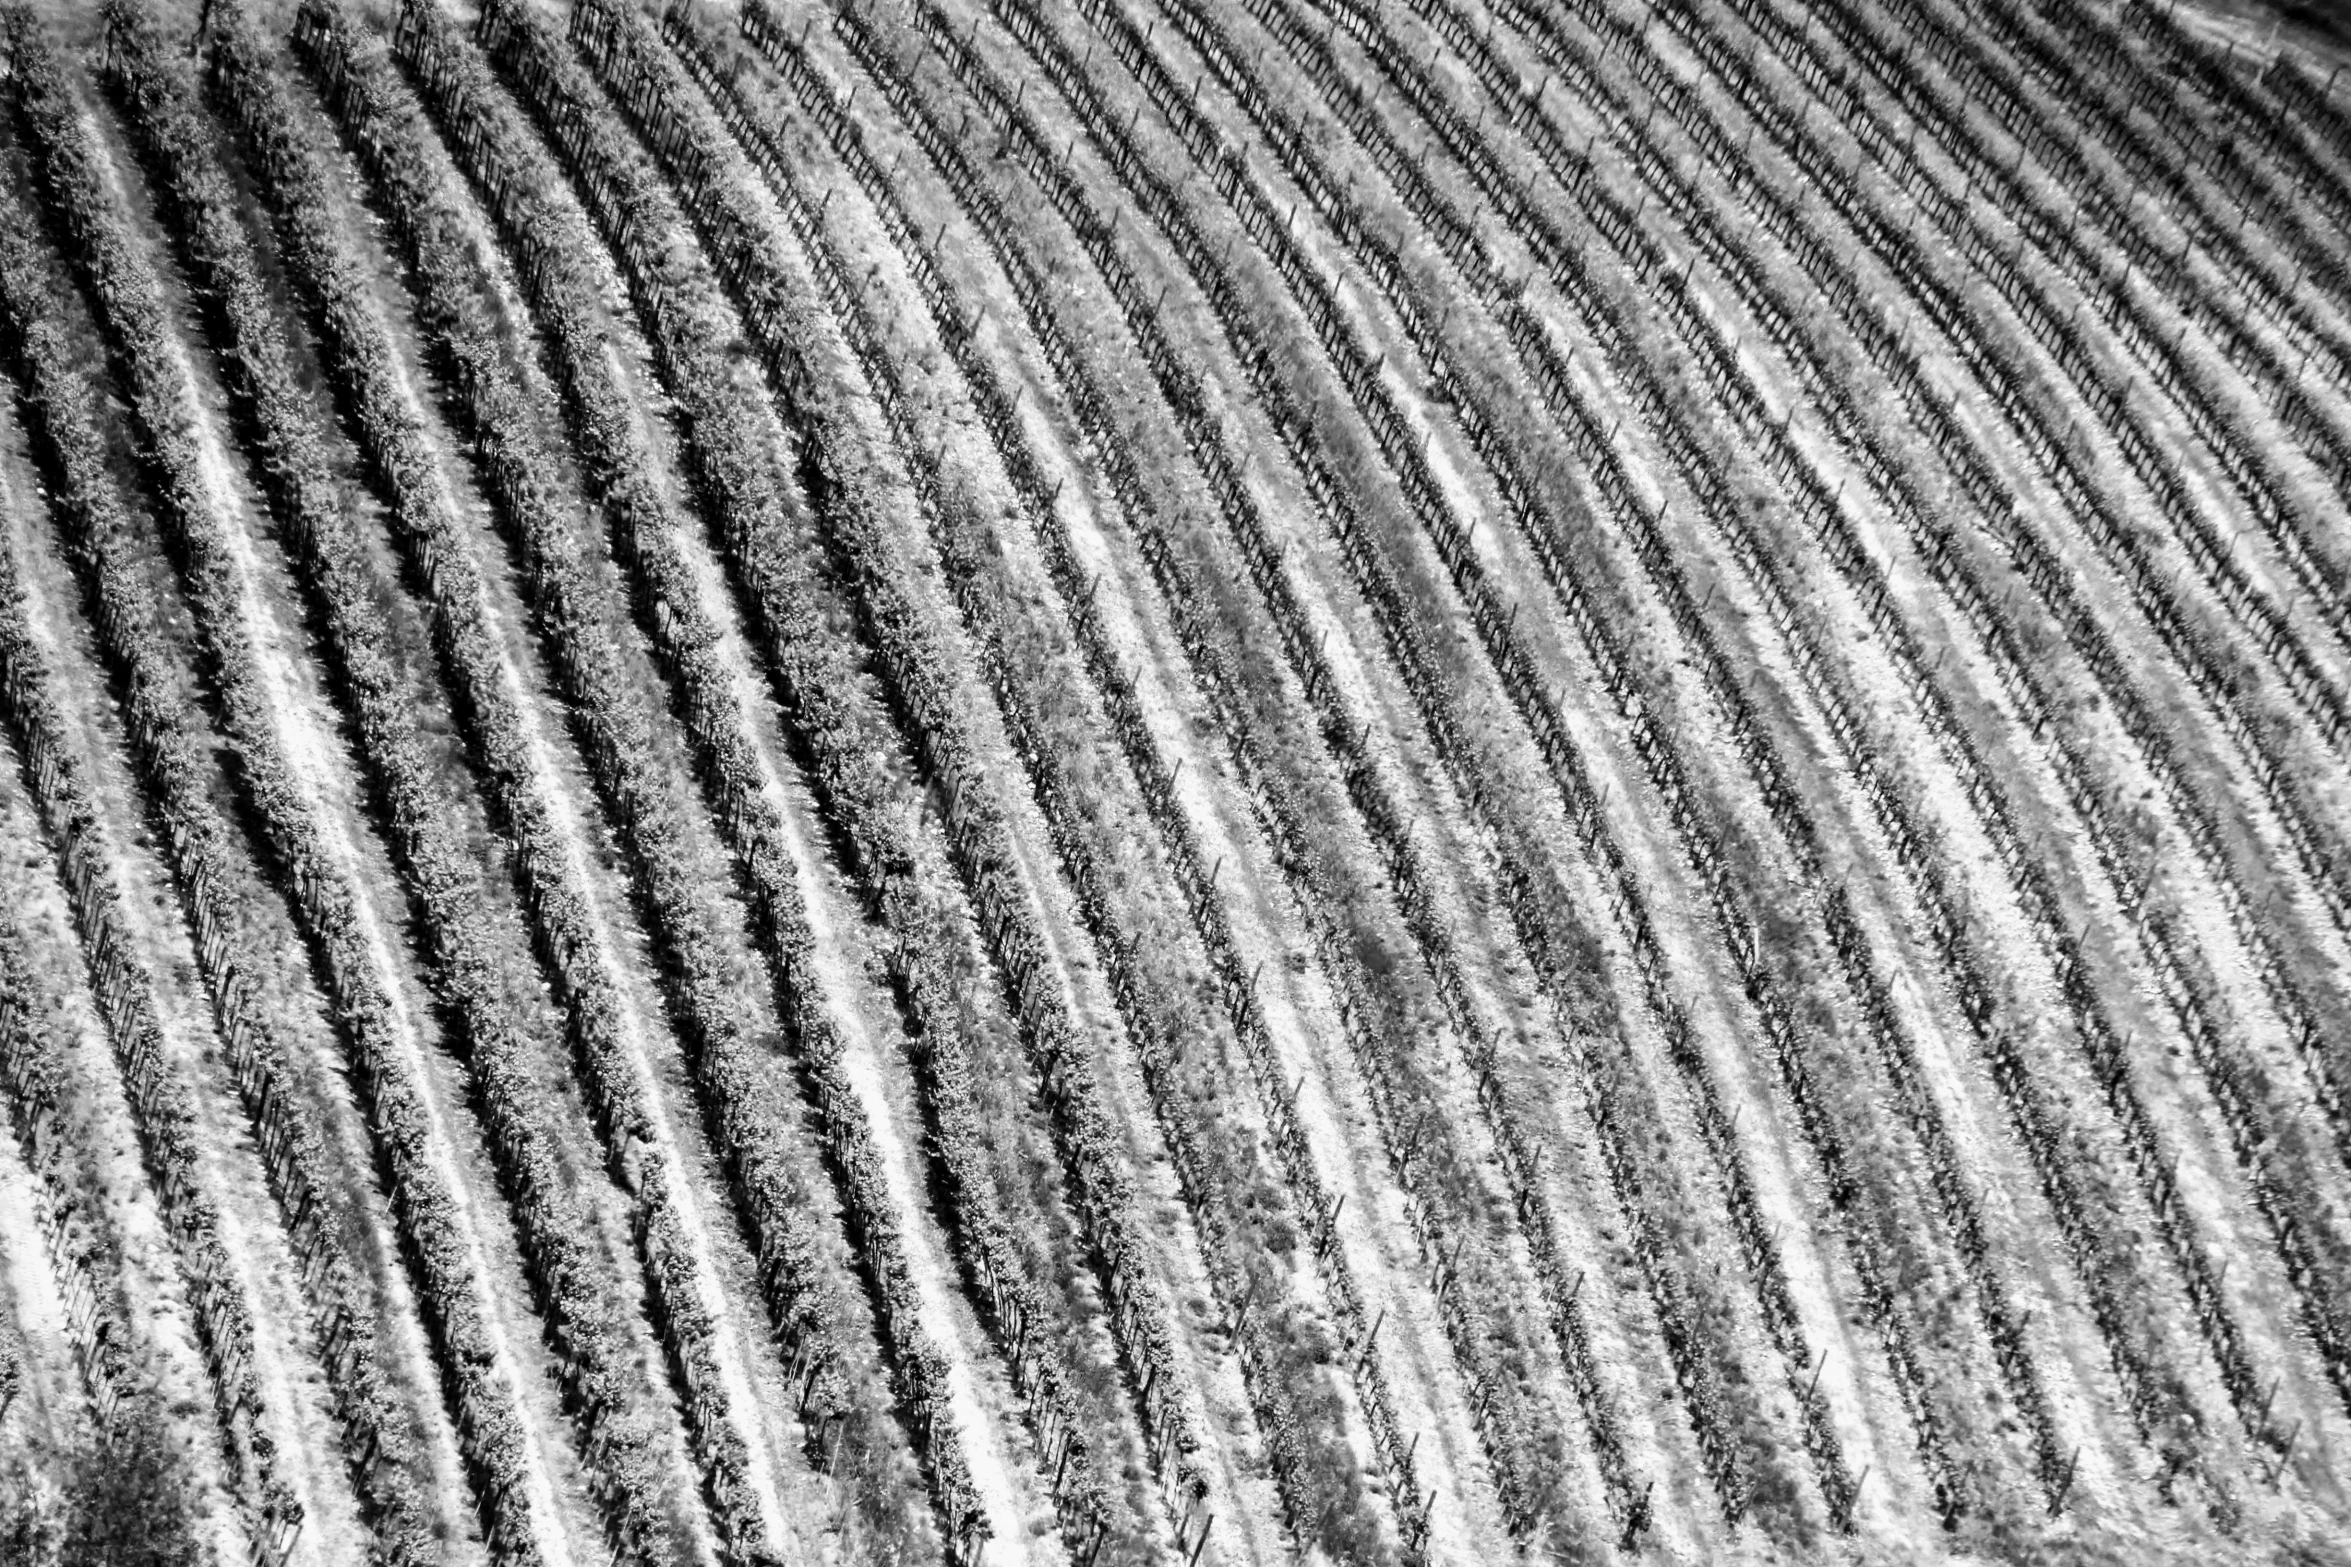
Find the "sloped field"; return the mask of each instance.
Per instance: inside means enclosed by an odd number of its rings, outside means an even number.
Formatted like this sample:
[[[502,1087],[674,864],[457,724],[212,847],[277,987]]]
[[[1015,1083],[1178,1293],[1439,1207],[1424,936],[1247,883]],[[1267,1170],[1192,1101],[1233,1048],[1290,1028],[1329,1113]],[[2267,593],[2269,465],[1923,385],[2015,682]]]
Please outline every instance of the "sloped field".
[[[2351,100],[2323,46],[2254,16],[2099,0],[693,0],[661,15],[630,0],[122,0],[6,13],[0,148],[0,1108],[0,1563],[624,1564],[1815,1561],[2351,1562]]]

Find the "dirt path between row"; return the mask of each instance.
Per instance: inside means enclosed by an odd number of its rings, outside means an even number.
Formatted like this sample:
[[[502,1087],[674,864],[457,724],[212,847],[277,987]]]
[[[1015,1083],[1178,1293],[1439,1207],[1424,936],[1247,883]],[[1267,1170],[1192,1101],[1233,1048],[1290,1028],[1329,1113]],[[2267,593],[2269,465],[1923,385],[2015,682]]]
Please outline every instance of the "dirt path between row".
[[[46,1206],[37,1180],[25,1162],[23,1149],[12,1134],[0,1134],[0,1359],[14,1366],[17,1380],[12,1403],[0,1415],[0,1455],[21,1452],[35,1444],[62,1438],[88,1411],[87,1391],[71,1341],[64,1293],[74,1282],[54,1265],[39,1218]]]

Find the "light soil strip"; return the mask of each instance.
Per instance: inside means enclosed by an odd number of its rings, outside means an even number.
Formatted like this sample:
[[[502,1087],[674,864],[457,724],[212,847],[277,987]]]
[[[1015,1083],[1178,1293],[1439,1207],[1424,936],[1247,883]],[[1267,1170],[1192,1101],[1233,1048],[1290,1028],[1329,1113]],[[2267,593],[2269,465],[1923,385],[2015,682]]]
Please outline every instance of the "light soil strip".
[[[16,1350],[21,1381],[13,1404],[0,1419],[0,1453],[21,1444],[29,1434],[55,1435],[77,1410],[86,1408],[85,1389],[70,1341],[63,1291],[65,1283],[55,1272],[39,1222],[44,1203],[13,1134],[0,1131],[0,1351]]]

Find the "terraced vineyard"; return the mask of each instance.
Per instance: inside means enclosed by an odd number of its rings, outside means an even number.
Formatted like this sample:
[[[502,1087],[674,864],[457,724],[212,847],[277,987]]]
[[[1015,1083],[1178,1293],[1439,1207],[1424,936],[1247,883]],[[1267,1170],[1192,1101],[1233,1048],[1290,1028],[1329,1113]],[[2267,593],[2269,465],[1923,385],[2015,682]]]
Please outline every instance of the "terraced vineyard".
[[[1916,1561],[2351,1563],[2351,93],[2342,46],[2259,11],[2130,0],[1032,0],[135,0],[0,10],[0,1065],[0,1564],[1144,1564]]]

